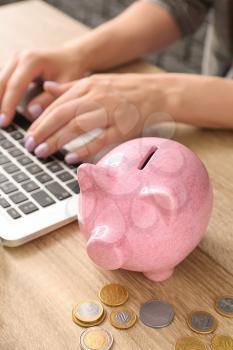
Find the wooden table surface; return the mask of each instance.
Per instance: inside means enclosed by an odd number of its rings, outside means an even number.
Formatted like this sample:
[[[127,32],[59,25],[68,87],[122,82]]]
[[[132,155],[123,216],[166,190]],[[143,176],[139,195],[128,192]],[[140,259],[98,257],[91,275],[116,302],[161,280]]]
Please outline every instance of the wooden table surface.
[[[213,310],[213,300],[217,295],[233,293],[233,242],[232,238],[233,216],[233,137],[232,132],[201,130],[179,126],[173,138],[193,149],[206,164],[214,187],[215,202],[213,215],[206,235],[199,247],[176,269],[174,276],[164,283],[154,283],[146,279],[139,273],[126,272],[122,270],[109,272],[97,268],[89,259],[85,250],[85,241],[80,233],[76,222],[21,247],[9,249],[0,247],[0,350],[34,350],[38,349],[55,350],[74,350],[79,348],[79,336],[82,330],[71,321],[72,305],[84,298],[96,298],[100,288],[110,282],[120,282],[128,288],[130,295],[128,303],[138,314],[140,303],[152,298],[161,298],[169,301],[174,305],[176,312],[175,320],[171,326],[158,330],[145,327],[140,321],[129,331],[117,331],[106,319],[104,326],[112,331],[115,341],[113,349],[126,350],[168,350],[173,349],[177,338],[184,335],[195,335],[187,328],[185,319],[188,312],[195,309],[202,309],[212,312],[219,322],[219,327],[215,333],[233,335],[233,320],[222,317]],[[0,64],[6,61],[14,50],[32,47],[54,46],[84,33],[87,28],[41,1],[34,0],[0,7]],[[152,72],[157,69],[139,62],[122,69],[122,71]],[[206,343],[209,350],[211,336],[196,335]]]

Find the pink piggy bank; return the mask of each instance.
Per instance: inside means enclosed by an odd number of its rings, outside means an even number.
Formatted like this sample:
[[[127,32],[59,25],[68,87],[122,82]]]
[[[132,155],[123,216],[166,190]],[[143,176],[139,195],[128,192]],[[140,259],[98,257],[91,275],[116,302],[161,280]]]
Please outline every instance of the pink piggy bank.
[[[176,265],[180,263],[199,243],[207,227],[212,208],[213,198],[212,188],[210,184],[208,174],[203,164],[193,152],[184,146],[174,141],[160,138],[151,137],[131,140],[118,146],[102,158],[96,165],[88,164],[81,165],[78,170],[78,180],[80,185],[79,206],[78,215],[81,231],[87,240],[87,253],[96,264],[105,269],[111,270],[122,268],[129,270],[143,272],[145,276],[154,281],[163,281],[171,276]]]

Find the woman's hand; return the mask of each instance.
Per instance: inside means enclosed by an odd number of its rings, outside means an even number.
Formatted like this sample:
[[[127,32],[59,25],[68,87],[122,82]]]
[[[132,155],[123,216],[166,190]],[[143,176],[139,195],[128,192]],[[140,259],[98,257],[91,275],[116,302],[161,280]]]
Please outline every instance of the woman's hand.
[[[102,132],[96,137],[85,145],[81,146],[74,152],[67,155],[65,160],[69,163],[76,163],[82,159],[92,156],[107,146],[121,142],[140,135],[144,129],[144,127],[156,122],[156,113],[164,111],[166,100],[166,95],[163,91],[164,82],[167,79],[165,74],[104,74],[102,75],[95,75],[85,78],[73,83],[73,86],[66,91],[67,87],[62,85],[56,85],[49,83],[44,84],[45,91],[56,97],[62,94],[59,98],[48,107],[45,111],[32,125],[29,129],[25,141],[25,145],[29,151],[33,150],[38,157],[47,157],[55,152],[67,143],[78,136],[97,128],[101,128]]]
[[[20,102],[31,82],[38,80],[43,81],[45,80],[50,81],[50,80],[64,83],[73,80],[83,77],[86,72],[84,61],[82,58],[82,52],[77,56],[77,48],[75,48],[75,53],[73,46],[68,46],[57,49],[44,50],[40,49],[36,50],[28,50],[17,54],[13,57],[11,59],[0,72],[0,126],[3,127],[7,126],[12,120],[17,106]],[[43,92],[32,100],[28,106],[28,110],[32,117],[32,119],[36,119],[51,102],[54,101],[54,96],[47,92]]]

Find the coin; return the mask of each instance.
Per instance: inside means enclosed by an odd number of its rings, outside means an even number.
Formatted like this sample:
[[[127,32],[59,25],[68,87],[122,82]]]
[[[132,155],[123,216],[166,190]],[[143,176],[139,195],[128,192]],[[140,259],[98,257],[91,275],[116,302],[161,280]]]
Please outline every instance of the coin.
[[[187,319],[187,323],[190,329],[197,333],[202,334],[207,334],[211,333],[215,331],[217,327],[217,321],[210,313],[203,311],[196,311],[189,314]]]
[[[104,310],[102,304],[97,301],[91,300],[87,300],[89,301],[85,301],[74,306],[73,311],[74,314],[76,318],[82,322],[95,322],[100,319],[103,314]]]
[[[141,305],[140,310],[139,317],[140,319],[146,326],[154,328],[159,328],[167,326],[173,321],[175,314],[173,307],[169,304],[159,300],[150,300]]]
[[[82,332],[80,338],[80,345],[83,350],[110,350],[113,344],[113,337],[111,333],[105,329],[101,327],[95,327],[91,329],[88,329]]]
[[[127,329],[131,327],[136,323],[137,319],[135,312],[128,308],[121,308],[117,310],[111,312],[110,317],[110,321],[112,325],[116,328],[123,329]]]
[[[104,312],[100,319],[94,322],[83,322],[76,318],[73,312],[72,311],[72,316],[73,322],[82,327],[86,327],[84,328],[96,326],[101,324],[105,319],[107,314],[105,310]]]
[[[103,303],[109,306],[119,306],[125,303],[128,299],[128,293],[127,289],[119,284],[113,283],[105,286],[101,289],[99,293],[99,297],[102,302]]]
[[[207,349],[204,343],[198,339],[194,337],[186,336],[187,337],[182,337],[178,339],[176,343],[175,350],[205,350]]]
[[[218,313],[224,316],[229,317],[233,317],[233,296],[230,296],[226,295],[228,296],[223,296],[216,299],[215,302],[215,308]]]
[[[211,342],[211,346],[213,350],[233,350],[233,338],[229,336],[225,335],[217,335],[213,337]]]

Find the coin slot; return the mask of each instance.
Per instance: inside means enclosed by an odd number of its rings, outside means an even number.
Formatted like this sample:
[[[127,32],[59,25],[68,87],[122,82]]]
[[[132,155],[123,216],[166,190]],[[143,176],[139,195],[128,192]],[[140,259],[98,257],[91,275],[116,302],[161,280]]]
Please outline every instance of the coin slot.
[[[140,167],[139,165],[139,170],[143,170],[148,164],[151,160],[154,155],[158,149],[156,146],[151,149],[149,151],[143,161],[141,165]]]

